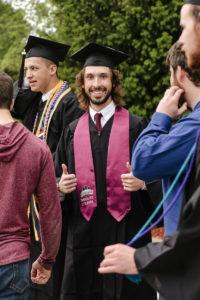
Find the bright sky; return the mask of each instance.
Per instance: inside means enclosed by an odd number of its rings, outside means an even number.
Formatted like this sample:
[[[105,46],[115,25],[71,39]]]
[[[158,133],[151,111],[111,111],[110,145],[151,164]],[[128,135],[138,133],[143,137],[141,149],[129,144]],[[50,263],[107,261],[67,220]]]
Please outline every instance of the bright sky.
[[[25,18],[27,22],[31,25],[33,29],[32,28],[31,34],[35,34],[38,29],[42,31],[51,32],[55,31],[55,28],[51,27],[50,29],[48,24],[48,26],[46,26],[47,22],[48,21],[44,19],[40,20],[39,21],[36,12],[33,6],[33,1],[31,0],[1,0],[4,2],[11,4],[14,9],[18,9],[20,8],[25,10]],[[35,0],[34,3],[46,3],[47,6],[48,4],[48,0]],[[50,9],[48,10],[53,9],[52,6],[48,8]]]
[[[28,5],[32,3],[32,0],[3,0],[3,2],[5,2],[10,3],[13,7],[14,8],[24,8]],[[43,3],[46,1],[44,0],[37,0],[36,3],[38,2],[39,3]]]

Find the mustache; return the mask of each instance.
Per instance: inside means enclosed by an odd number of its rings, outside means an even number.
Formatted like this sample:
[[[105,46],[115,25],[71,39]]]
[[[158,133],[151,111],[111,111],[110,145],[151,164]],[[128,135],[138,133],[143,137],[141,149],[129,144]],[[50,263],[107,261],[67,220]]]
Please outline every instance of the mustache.
[[[100,87],[91,87],[89,90],[89,92],[98,91],[106,91],[106,88],[102,86],[98,86]]]

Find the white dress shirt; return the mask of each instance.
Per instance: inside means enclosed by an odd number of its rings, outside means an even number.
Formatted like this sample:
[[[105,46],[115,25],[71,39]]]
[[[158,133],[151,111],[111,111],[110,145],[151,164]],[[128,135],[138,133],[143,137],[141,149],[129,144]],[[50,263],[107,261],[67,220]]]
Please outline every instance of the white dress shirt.
[[[114,102],[112,101],[110,104],[105,107],[100,111],[98,111],[98,113],[101,113],[102,114],[101,123],[102,129],[103,127],[110,118],[114,115],[116,106]],[[93,108],[89,107],[89,113],[94,123],[95,123],[94,116],[97,112],[97,110],[96,112]]]

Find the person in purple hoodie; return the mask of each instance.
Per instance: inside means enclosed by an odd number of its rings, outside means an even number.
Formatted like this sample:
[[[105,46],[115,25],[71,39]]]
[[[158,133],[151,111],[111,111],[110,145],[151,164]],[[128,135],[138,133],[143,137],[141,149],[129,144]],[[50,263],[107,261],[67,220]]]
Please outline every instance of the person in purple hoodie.
[[[130,113],[122,107],[122,88],[119,71],[115,68],[127,58],[126,54],[109,47],[92,43],[77,52],[71,57],[82,62],[84,66],[77,76],[78,98],[82,108],[86,111],[82,117],[71,123],[62,136],[58,146],[55,158],[57,175],[62,176],[59,185],[60,190],[66,194],[63,204],[68,218],[66,256],[61,295],[61,300],[114,300],[156,300],[156,292],[143,280],[140,286],[132,284],[129,280],[122,276],[108,275],[100,275],[97,271],[98,266],[103,257],[103,249],[106,244],[128,241],[132,234],[136,233],[147,217],[151,202],[147,192],[143,190],[144,182],[133,176],[130,169],[131,149],[134,142],[145,125],[144,119]],[[150,233],[136,245],[138,247],[149,242],[151,238]]]
[[[19,122],[14,121],[10,113],[13,103],[13,82],[10,76],[3,72],[0,72],[0,193],[0,295],[0,299],[9,300],[27,300],[29,293],[29,282],[30,276],[29,267],[30,245],[30,231],[28,215],[29,202],[33,193],[35,193],[40,210],[40,217],[42,244],[42,251],[36,261],[32,264],[31,273],[31,278],[34,283],[41,284],[45,284],[51,276],[51,269],[58,251],[60,241],[61,227],[61,210],[58,198],[54,167],[51,154],[48,146],[37,138]]]

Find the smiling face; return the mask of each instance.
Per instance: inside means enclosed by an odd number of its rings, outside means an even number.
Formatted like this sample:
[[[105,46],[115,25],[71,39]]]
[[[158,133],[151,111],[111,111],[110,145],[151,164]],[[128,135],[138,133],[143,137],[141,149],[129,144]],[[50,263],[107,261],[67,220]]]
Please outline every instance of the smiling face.
[[[44,94],[45,93],[49,91],[51,87],[51,82],[53,77],[55,76],[57,68],[56,65],[45,59],[38,57],[31,57],[25,59],[25,74],[30,86],[31,90],[35,92],[40,92]]]
[[[194,5],[188,4],[184,4],[181,10],[180,24],[182,28],[182,32],[179,41],[182,45],[182,49],[186,52],[186,54],[188,61],[189,66],[192,67],[190,66],[200,65],[200,24],[195,18],[192,12],[193,6]]]
[[[112,101],[111,97],[112,87],[112,74],[110,68],[102,66],[88,66],[85,68],[84,77],[84,83],[83,87],[85,91],[85,94],[89,97],[91,106],[97,106],[102,108],[108,104]]]

